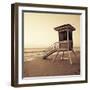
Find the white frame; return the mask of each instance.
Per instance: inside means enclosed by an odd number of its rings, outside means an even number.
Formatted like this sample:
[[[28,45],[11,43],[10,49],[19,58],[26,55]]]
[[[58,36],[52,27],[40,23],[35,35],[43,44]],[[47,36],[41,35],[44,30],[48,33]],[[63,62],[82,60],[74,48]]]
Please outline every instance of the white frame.
[[[21,84],[36,83],[46,83],[47,81],[50,82],[55,82],[70,81],[74,81],[85,80],[85,43],[84,45],[85,41],[85,11],[83,10],[79,10],[65,9],[61,9],[57,8],[59,9],[49,8],[35,7],[27,7],[26,5],[26,7],[21,6],[17,9],[19,9],[18,11],[19,25],[18,23],[19,27],[18,29],[19,35],[19,36],[18,40],[19,38],[18,42],[19,40],[18,44],[19,50],[18,57],[19,55],[18,60],[18,66],[19,66],[18,70],[19,68],[18,72],[18,76],[19,78],[18,83]],[[49,76],[45,77],[31,77],[23,78],[22,80],[22,46],[21,48],[22,44],[22,37],[21,39],[22,35],[22,12],[23,10],[27,10],[40,11],[47,11],[54,12],[52,11],[56,12],[60,12],[73,13],[80,14],[81,12],[80,20],[81,18],[80,23],[80,35],[81,33],[80,42],[82,43],[80,47],[81,47],[80,49],[81,55],[79,56],[83,56],[81,58],[81,63],[80,61],[81,65],[81,69],[80,72],[81,70],[81,75],[75,75],[61,76],[51,76],[47,77]]]

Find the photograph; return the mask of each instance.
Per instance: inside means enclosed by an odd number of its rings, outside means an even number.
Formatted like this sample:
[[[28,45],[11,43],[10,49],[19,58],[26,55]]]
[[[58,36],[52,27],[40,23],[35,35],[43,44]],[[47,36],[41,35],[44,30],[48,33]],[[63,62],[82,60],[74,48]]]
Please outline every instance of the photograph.
[[[47,76],[55,76],[60,75],[58,76],[67,75],[80,75],[80,15],[68,14],[57,14],[43,13],[35,12],[37,13],[29,12],[24,12],[24,18],[23,16],[24,22],[24,59],[24,77],[28,77]]]

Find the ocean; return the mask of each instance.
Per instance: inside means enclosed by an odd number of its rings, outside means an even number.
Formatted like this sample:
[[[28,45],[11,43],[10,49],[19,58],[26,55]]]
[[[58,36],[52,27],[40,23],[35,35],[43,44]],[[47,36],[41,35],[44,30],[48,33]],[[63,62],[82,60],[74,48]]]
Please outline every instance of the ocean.
[[[24,61],[29,61],[34,60],[38,58],[41,58],[45,55],[48,50],[48,48],[24,48]],[[80,51],[80,47],[74,47],[74,51],[77,52],[75,51]]]

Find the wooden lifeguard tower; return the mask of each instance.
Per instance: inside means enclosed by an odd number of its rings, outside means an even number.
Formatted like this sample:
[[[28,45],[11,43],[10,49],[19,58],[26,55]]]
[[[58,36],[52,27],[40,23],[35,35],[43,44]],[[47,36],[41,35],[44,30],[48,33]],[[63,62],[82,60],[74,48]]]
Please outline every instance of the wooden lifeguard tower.
[[[76,55],[73,49],[73,31],[75,31],[75,29],[72,25],[68,24],[65,24],[54,28],[57,32],[58,30],[59,42],[56,42],[54,45],[54,49],[49,51],[44,57],[44,59],[50,55],[55,52],[57,52],[57,53],[54,60],[56,59],[56,58],[59,54],[59,52],[63,52],[63,54],[61,58],[62,59],[63,59],[64,53],[65,52],[67,51],[68,53],[69,58],[70,62],[71,65],[72,63],[70,52],[72,51],[74,53],[75,57]]]
[[[62,51],[63,51],[63,55],[64,53],[64,51],[68,51],[70,62],[72,64],[71,56],[70,53],[71,50],[74,54],[75,56],[75,53],[73,49],[73,31],[75,31],[75,29],[72,25],[68,24],[64,24],[64,25],[53,28],[57,31],[58,31],[59,39],[59,44],[58,42],[59,46],[59,50]]]

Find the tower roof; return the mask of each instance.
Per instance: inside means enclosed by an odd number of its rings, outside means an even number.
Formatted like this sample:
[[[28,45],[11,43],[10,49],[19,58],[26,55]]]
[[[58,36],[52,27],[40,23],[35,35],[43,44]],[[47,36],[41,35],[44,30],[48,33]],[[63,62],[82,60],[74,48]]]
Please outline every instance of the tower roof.
[[[70,24],[65,24],[54,28],[55,30],[60,32],[65,31],[74,31],[76,29]]]

